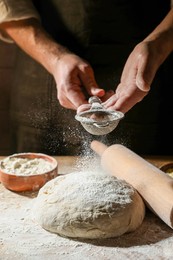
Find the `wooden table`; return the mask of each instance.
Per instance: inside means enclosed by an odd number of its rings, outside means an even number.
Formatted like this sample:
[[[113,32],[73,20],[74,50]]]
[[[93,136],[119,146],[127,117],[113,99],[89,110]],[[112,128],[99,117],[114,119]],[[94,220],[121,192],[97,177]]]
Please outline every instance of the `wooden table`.
[[[141,226],[134,232],[121,236],[117,238],[101,240],[74,240],[61,237],[55,234],[50,233],[41,228],[34,220],[33,216],[32,207],[37,194],[33,192],[17,193],[5,189],[1,183],[0,186],[0,260],[74,260],[115,260],[136,259],[141,260],[154,259],[172,259],[173,255],[173,230],[167,226],[164,222],[148,210]],[[78,157],[64,156],[56,157],[58,164],[59,174],[66,174],[76,169],[76,165],[82,160]],[[167,157],[155,156],[143,157],[158,167],[169,162],[173,162],[173,156]],[[4,158],[2,155],[0,159]]]

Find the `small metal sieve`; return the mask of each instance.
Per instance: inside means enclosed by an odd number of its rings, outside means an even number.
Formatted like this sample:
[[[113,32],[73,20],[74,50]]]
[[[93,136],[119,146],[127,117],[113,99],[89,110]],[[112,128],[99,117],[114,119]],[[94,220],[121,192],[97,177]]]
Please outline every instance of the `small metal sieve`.
[[[94,96],[89,98],[88,102],[91,104],[91,108],[88,110],[80,113],[75,116],[75,119],[81,123],[82,125],[86,130],[87,131],[93,135],[103,135],[107,134],[111,132],[115,129],[119,122],[124,116],[123,112],[117,111],[113,111],[104,109],[104,108],[101,101],[98,97]]]

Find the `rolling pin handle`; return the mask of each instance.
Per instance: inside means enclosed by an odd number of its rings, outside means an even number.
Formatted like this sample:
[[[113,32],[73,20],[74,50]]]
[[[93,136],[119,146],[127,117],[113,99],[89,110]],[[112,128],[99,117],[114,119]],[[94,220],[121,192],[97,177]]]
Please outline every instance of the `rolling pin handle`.
[[[91,142],[91,149],[96,152],[99,156],[103,156],[102,155],[107,148],[108,147],[104,144],[95,140]]]
[[[117,178],[122,179],[131,184],[139,193],[146,203],[147,206],[169,226],[173,229],[173,182],[172,178],[167,175],[155,166],[148,162],[144,159],[129,149],[122,145],[116,144],[108,147],[100,142],[94,140],[91,144],[91,148],[99,155],[101,156],[101,165],[104,170],[111,175]]]

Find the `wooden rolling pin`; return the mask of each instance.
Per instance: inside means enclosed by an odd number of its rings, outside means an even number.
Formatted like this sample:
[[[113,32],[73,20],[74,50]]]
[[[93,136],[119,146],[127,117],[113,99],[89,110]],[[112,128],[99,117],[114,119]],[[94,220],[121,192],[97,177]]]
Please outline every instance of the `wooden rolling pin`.
[[[151,164],[129,149],[122,145],[116,144],[108,147],[105,145],[97,141],[93,141],[91,144],[91,148],[99,155],[101,156],[101,166],[107,173],[124,180],[129,183],[137,190],[144,200],[147,206],[170,227],[173,228],[173,179],[153,165]]]

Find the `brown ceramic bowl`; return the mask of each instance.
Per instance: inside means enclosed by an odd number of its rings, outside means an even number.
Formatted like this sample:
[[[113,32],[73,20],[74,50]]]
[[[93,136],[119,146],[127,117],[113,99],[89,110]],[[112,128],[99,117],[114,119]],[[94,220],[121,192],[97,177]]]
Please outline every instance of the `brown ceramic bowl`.
[[[168,162],[170,163],[167,163],[161,166],[160,169],[171,177],[173,178],[173,162]]]
[[[36,174],[32,174],[32,168],[31,171],[31,175],[19,175],[12,172],[7,171],[3,166],[2,168],[3,159],[0,163],[0,181],[6,188],[10,190],[19,192],[24,191],[36,191],[40,189],[46,182],[54,178],[58,175],[58,164],[56,160],[52,157],[45,154],[37,153],[17,153],[19,154],[15,154],[8,157],[6,158],[13,158],[11,157],[20,158],[27,158],[33,160],[31,159],[39,158],[44,159],[47,165],[47,162],[51,164],[50,167],[49,171],[46,172],[45,173],[43,169],[41,172],[37,172]]]

